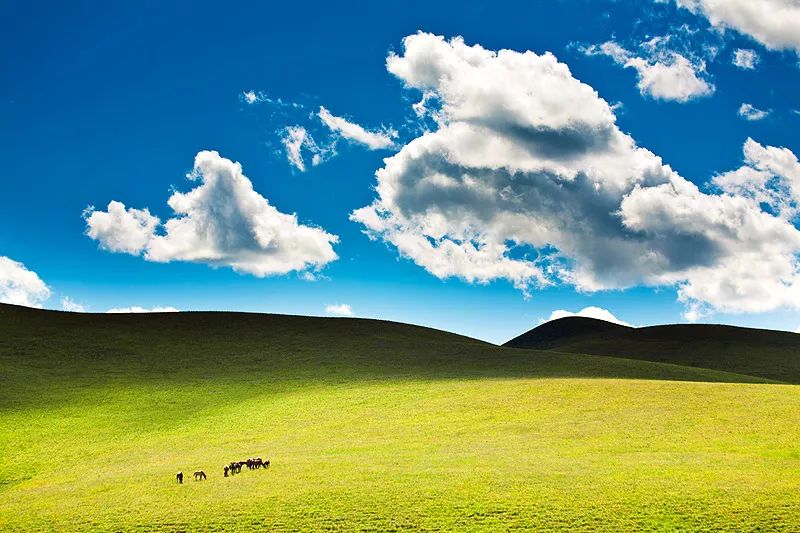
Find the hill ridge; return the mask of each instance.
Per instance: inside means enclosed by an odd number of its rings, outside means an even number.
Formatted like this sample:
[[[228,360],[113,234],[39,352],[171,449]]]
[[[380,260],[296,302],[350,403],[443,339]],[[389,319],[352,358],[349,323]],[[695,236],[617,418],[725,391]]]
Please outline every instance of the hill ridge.
[[[800,335],[791,332],[715,324],[676,324],[651,326],[636,328],[584,317],[567,317],[542,324],[503,344],[508,347],[611,356],[721,370],[800,384]]]

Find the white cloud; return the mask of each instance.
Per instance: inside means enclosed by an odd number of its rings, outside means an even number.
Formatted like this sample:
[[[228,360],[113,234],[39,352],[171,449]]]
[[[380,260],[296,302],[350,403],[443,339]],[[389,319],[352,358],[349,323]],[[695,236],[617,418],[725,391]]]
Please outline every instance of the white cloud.
[[[306,170],[301,151],[308,135],[306,129],[301,126],[291,126],[286,128],[285,132],[281,140],[286,150],[287,158],[290,164],[302,172]]]
[[[755,68],[759,61],[759,56],[754,50],[748,49],[740,49],[735,49],[734,53],[732,63],[739,68],[747,70],[751,70]]]
[[[783,306],[800,308],[800,231],[788,220],[762,210],[753,198],[739,195],[704,193],[617,127],[613,110],[591,87],[579,81],[551,53],[493,51],[421,32],[404,39],[404,53],[388,55],[387,69],[412,89],[434,94],[440,102],[437,128],[410,141],[377,172],[376,198],[372,204],[352,212],[351,219],[363,224],[369,237],[391,243],[401,253],[439,278],[456,277],[482,283],[505,278],[524,291],[551,284],[569,284],[584,292],[642,285],[676,287],[680,299],[689,309],[696,304],[732,312],[760,311]]]
[[[682,315],[684,319],[690,322],[696,322],[711,315],[713,310],[707,305],[695,300],[688,300],[686,307]]]
[[[280,133],[280,138],[289,164],[301,172],[305,172],[307,168],[306,162],[310,156],[312,166],[318,165],[336,156],[336,149],[338,141],[342,139],[365,146],[372,150],[393,148],[395,144],[393,139],[397,137],[397,132],[390,128],[385,128],[375,131],[370,131],[341,117],[332,115],[325,107],[321,106],[315,115],[327,129],[314,132],[313,136],[307,127],[299,124],[284,128]],[[316,140],[315,136],[322,141]]]
[[[612,313],[606,309],[594,306],[589,306],[576,312],[572,312],[564,310],[554,310],[545,322],[547,322],[568,317],[582,317],[598,319],[617,324],[630,327],[634,327],[632,325],[619,319]]]
[[[122,202],[112,201],[108,204],[107,211],[96,211],[92,205],[83,212],[87,223],[87,235],[91,238],[98,241],[103,249],[114,252],[122,252],[137,255],[147,246],[160,222],[158,218],[151,215],[147,209],[140,210],[132,208],[128,209]]]
[[[304,150],[310,154],[312,165],[315,166],[336,155],[335,148],[335,143],[328,143],[324,145],[318,144],[307,130],[303,126],[295,125],[284,129],[281,137],[281,141],[285,148],[288,162],[302,173],[306,170],[305,161],[303,155]]]
[[[82,313],[86,312],[85,306],[74,301],[68,297],[63,297],[61,301],[61,306],[63,311]]]
[[[737,112],[739,116],[748,121],[758,121],[763,119],[770,115],[771,110],[766,110],[766,111],[758,109],[748,103],[742,103]]]
[[[397,131],[390,129],[384,129],[380,131],[369,131],[357,124],[350,122],[343,118],[332,115],[326,108],[321,106],[318,113],[320,120],[333,132],[340,134],[344,138],[356,142],[365,146],[372,150],[392,148],[395,145],[393,139],[397,137]]]
[[[257,103],[259,99],[259,95],[257,95],[254,91],[250,90],[251,91],[246,91],[242,93],[242,97],[245,102],[252,105],[253,104]]]
[[[325,310],[329,314],[340,316],[353,316],[353,311],[350,305],[346,304],[331,304],[326,306]]]
[[[796,0],[676,0],[677,4],[699,14],[703,14],[716,29],[732,29],[749,36],[770,49],[793,49],[800,54],[800,3]]]
[[[133,313],[166,313],[179,312],[179,310],[171,306],[163,307],[156,306],[151,308],[146,308],[139,306],[130,306],[132,307],[116,308],[107,309],[106,313],[114,314]]]
[[[49,298],[51,293],[50,289],[36,273],[28,269],[21,263],[4,256],[0,256],[0,302],[5,303],[31,307],[41,307],[43,302]]]
[[[752,199],[756,204],[769,206],[772,212],[787,220],[795,219],[800,213],[800,163],[794,153],[787,148],[764,146],[749,137],[744,144],[743,149],[745,164],[738,169],[720,174],[714,177],[713,184],[726,193]]]
[[[281,213],[253,189],[251,181],[244,175],[240,164],[222,157],[216,151],[201,151],[196,156],[193,171],[186,177],[200,184],[186,193],[176,192],[167,200],[175,215],[163,223],[147,211],[127,208],[122,203],[111,201],[106,212],[89,209],[84,214],[87,225],[87,235],[99,242],[101,247],[111,251],[143,255],[146,260],[158,262],[185,261],[230,267],[235,271],[261,277],[319,268],[338,258],[332,247],[339,239],[319,228],[300,224],[296,215]]]
[[[633,68],[639,77],[637,85],[642,95],[648,95],[656,99],[683,102],[699,97],[710,96],[715,90],[714,85],[705,80],[705,63],[701,60],[691,62],[684,56],[665,47],[667,38],[655,38],[641,45],[647,57],[640,57],[627,50],[614,41],[609,41],[599,45],[593,45],[583,50],[588,55],[605,55],[612,58],[616,63],[626,68]]]
[[[245,103],[249,105],[262,104],[267,104],[279,110],[285,110],[289,108],[301,109],[305,106],[297,102],[285,101],[281,98],[273,98],[260,91],[248,90],[240,93],[240,99]]]

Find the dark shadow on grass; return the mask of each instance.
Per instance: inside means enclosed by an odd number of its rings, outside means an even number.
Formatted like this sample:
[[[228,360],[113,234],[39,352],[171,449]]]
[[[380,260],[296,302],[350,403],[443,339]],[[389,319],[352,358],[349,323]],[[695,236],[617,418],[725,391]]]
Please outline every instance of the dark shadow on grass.
[[[61,404],[73,397],[91,398],[109,387],[134,387],[144,384],[159,386],[201,384],[252,383],[254,395],[270,391],[278,394],[297,387],[358,381],[406,379],[429,380],[497,378],[608,378],[724,382],[767,382],[765,378],[707,369],[604,356],[504,348],[470,338],[423,327],[369,319],[327,318],[259,314],[197,312],[118,315],[69,313],[0,305],[0,409],[19,409],[30,405]]]

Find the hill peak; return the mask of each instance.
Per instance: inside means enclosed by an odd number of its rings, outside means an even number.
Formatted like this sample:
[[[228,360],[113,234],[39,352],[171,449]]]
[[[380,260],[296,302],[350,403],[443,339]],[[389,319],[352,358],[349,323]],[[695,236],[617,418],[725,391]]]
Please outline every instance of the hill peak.
[[[602,337],[606,334],[618,332],[622,330],[629,330],[633,328],[599,319],[586,317],[570,316],[545,322],[505,343],[504,346],[511,347],[517,347],[547,349],[559,344],[562,339],[590,336],[595,337]]]

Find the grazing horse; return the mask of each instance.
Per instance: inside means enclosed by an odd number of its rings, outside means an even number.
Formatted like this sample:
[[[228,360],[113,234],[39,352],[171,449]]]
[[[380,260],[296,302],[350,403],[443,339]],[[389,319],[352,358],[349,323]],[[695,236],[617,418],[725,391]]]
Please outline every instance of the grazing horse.
[[[245,466],[250,470],[262,468],[269,468],[270,464],[270,460],[264,461],[261,457],[249,458],[243,461],[233,461],[226,466],[224,466],[224,474],[226,478],[230,474],[232,477],[234,474],[241,473],[242,467]]]
[[[204,471],[200,470],[197,470],[193,475],[196,481],[197,480],[202,480],[207,479],[207,477]]]
[[[179,484],[182,484],[183,480],[183,475],[182,471],[178,471],[176,475],[176,479]]]

